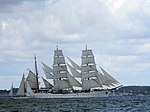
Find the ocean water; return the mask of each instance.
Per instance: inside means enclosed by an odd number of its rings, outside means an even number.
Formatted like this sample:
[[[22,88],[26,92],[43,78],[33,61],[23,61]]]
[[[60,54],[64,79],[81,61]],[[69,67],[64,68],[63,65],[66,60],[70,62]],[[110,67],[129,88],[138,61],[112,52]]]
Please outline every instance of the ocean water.
[[[150,96],[115,96],[106,98],[102,98],[76,99],[20,99],[4,98],[0,98],[0,112],[150,112]]]

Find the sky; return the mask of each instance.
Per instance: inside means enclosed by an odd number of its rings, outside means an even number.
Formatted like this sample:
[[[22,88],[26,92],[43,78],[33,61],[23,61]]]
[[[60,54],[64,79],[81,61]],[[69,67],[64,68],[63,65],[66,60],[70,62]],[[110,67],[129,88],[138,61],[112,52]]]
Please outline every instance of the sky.
[[[53,55],[57,45],[58,45],[59,49],[62,49],[65,57],[70,57],[73,60],[80,65],[82,52],[86,45],[90,49],[92,49],[95,57],[97,67],[100,71],[99,66],[103,67],[108,72],[123,85],[135,85],[150,86],[150,0],[0,0],[0,83],[0,89],[10,89],[12,82],[15,87],[18,87],[23,73],[27,76],[29,68],[34,71],[34,54],[37,54],[38,68],[39,75],[45,77],[42,68],[41,61],[52,67],[53,61]]]

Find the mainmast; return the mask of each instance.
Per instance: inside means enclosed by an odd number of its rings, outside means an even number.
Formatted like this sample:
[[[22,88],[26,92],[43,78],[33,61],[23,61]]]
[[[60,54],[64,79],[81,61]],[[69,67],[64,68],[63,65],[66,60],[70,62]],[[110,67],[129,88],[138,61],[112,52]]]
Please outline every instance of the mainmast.
[[[87,48],[87,44],[85,50],[82,51],[82,61],[81,68],[82,66],[81,73],[82,78],[81,76],[82,86],[82,90],[88,90],[88,92],[91,88],[100,87],[101,87],[101,83],[98,78],[97,76],[98,72],[97,68],[96,67],[94,56],[92,50]]]
[[[39,92],[39,87],[38,76],[37,63],[36,58],[36,54],[34,54],[35,62],[35,69],[36,81],[37,82],[36,85],[37,83],[36,87],[37,85],[36,92]]]

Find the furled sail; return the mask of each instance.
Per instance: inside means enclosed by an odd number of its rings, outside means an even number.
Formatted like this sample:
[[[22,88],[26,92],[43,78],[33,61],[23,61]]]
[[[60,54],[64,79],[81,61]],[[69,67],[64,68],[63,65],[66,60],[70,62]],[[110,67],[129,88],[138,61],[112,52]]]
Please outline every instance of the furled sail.
[[[45,88],[48,89],[52,89],[53,87],[54,86],[47,81],[47,80],[42,77],[44,84],[45,84]]]
[[[81,70],[81,67],[73,61],[68,57],[67,57],[71,63],[74,68],[78,70]]]
[[[13,84],[12,84],[9,94],[9,96],[13,96]]]
[[[68,73],[67,68],[65,61],[65,58],[64,58],[62,50],[58,50],[58,47],[57,50],[54,51],[54,57],[53,68],[54,82],[54,90],[57,91],[65,89],[73,88],[72,87],[69,82],[69,80],[67,74]]]
[[[29,69],[29,73],[26,79],[28,82],[32,90],[33,89],[37,89],[37,84],[36,75],[30,70]]]
[[[16,95],[19,96],[25,96],[25,82],[24,73],[22,77],[22,78],[18,91]]]
[[[97,77],[99,81],[100,85],[105,85],[106,87],[104,75],[102,73],[98,72]]]
[[[73,86],[82,87],[81,83],[79,82],[72,76],[68,73],[67,74],[69,81],[70,85]]]
[[[54,77],[50,72],[46,71],[46,69],[44,67],[43,70],[47,79],[53,79]]]
[[[81,75],[78,71],[68,64],[67,64],[71,72],[74,77],[81,78]]]
[[[114,86],[114,84],[119,84],[119,82],[110,75],[109,76],[109,72],[108,74],[102,67],[100,67],[104,75],[105,81],[106,84],[112,86]]]

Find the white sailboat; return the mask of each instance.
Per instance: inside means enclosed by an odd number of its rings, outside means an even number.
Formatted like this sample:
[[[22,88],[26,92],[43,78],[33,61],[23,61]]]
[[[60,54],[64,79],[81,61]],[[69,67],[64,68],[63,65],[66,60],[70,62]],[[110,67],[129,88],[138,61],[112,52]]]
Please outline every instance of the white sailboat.
[[[42,78],[45,85],[45,88],[49,91],[43,92],[41,88],[40,90],[39,87],[38,75],[36,57],[35,58],[35,69],[36,73],[35,74],[30,70],[29,69],[29,74],[26,79],[26,96],[36,98],[81,98],[100,97],[108,97],[111,92],[111,89],[105,89],[102,87],[106,86],[111,87],[116,85],[120,83],[115,79],[102,68],[101,69],[103,73],[99,72],[96,66],[96,65],[93,53],[91,49],[86,49],[82,51],[81,66],[80,66],[73,61],[69,58],[68,58],[71,64],[66,64],[64,55],[63,54],[62,50],[59,50],[58,47],[57,48],[54,52],[54,59],[52,68],[42,62],[43,66],[43,69],[47,79],[54,83],[52,84],[46,80],[46,79]],[[21,94],[22,89],[19,89],[17,92]],[[23,88],[23,84],[21,84],[19,88]],[[67,67],[69,67],[69,68],[71,72],[70,74],[69,71]],[[81,88],[77,91],[76,88]]]

